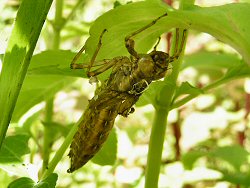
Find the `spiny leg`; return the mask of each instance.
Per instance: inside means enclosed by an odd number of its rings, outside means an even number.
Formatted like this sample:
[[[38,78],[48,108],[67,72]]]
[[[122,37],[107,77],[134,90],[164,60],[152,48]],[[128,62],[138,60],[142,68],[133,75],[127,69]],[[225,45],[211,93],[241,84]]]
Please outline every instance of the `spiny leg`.
[[[177,28],[176,31],[176,37],[175,41],[176,40],[174,52],[173,56],[169,57],[171,58],[171,61],[173,61],[179,58],[180,54],[181,54],[184,47],[184,45],[186,38],[186,34],[187,30],[185,29],[183,30],[183,34],[181,39],[181,43],[179,47],[179,28]]]
[[[157,24],[155,23],[163,17],[167,16],[169,14],[166,13],[161,16],[157,18],[148,24],[141,28],[133,32],[125,38],[125,40],[131,38],[136,35],[150,27],[155,24]]]
[[[120,57],[118,59],[116,58],[109,60],[111,59],[105,59],[95,63],[96,65],[94,66],[98,66],[103,65],[99,68],[94,70],[95,71],[90,71],[90,68],[92,68],[95,61],[95,59],[99,51],[102,44],[101,42],[104,34],[104,33],[108,30],[104,29],[101,34],[99,38],[98,46],[97,47],[91,59],[91,61],[89,65],[83,64],[75,64],[75,61],[79,58],[81,54],[84,50],[84,47],[79,51],[72,61],[71,66],[74,69],[81,69],[88,68],[87,75],[89,77],[94,77],[102,73],[112,67],[116,64]],[[94,80],[97,80],[95,77]],[[89,81],[92,82],[92,80]]]
[[[179,28],[176,28],[175,39],[175,44],[174,55],[178,53],[178,49],[179,37]]]
[[[131,38],[134,36],[140,33],[148,28],[152,26],[159,20],[163,17],[167,16],[168,14],[166,13],[161,16],[157,18],[148,24],[141,28],[133,32],[129,35],[125,37],[125,45],[129,53],[133,56],[137,58],[139,58],[138,53],[135,51],[134,46],[135,43],[133,39]]]
[[[181,54],[184,47],[185,41],[186,41],[187,29],[184,29],[183,32],[182,38],[180,46],[178,53],[177,51],[178,56]]]
[[[79,58],[85,49],[85,44],[75,56],[72,61],[70,65],[71,69],[83,69],[83,66],[85,65],[81,64],[77,64],[75,63]]]
[[[73,59],[70,65],[71,68],[74,69],[81,69],[88,68],[88,72],[89,72],[91,67],[92,67],[96,57],[99,51],[102,44],[101,42],[103,34],[108,30],[104,29],[101,34],[99,38],[98,46],[97,47],[91,59],[90,64],[91,65],[79,64],[75,63],[79,58],[85,49],[85,45],[83,46]],[[105,60],[104,63],[106,63]]]
[[[98,75],[102,73],[115,65],[116,63],[115,59],[111,59],[111,60],[106,59],[101,61],[104,65],[99,68],[92,71],[88,71],[87,74],[88,77],[93,77]]]
[[[92,67],[98,53],[101,47],[102,43],[102,38],[104,34],[107,30],[108,29],[104,29],[100,35],[97,47],[91,59],[90,64],[88,68],[88,72],[90,72],[91,67]]]

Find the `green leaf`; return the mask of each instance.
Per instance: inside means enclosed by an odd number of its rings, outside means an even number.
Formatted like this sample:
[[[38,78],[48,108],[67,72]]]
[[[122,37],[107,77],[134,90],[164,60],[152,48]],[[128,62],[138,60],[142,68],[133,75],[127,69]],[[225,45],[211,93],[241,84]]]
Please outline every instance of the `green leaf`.
[[[31,63],[28,70],[28,75],[47,75],[45,76],[52,75],[66,76],[77,77],[86,77],[86,73],[85,70],[73,70],[70,68],[70,64],[73,58],[76,54],[69,51],[59,50],[48,50],[33,56]],[[85,56],[83,55],[79,60],[80,62],[84,61]]]
[[[155,98],[160,88],[162,88],[165,84],[166,86],[166,83],[162,81],[156,81],[158,82],[154,82],[150,84],[148,89],[146,89],[142,95],[139,99],[139,100],[136,104],[136,106],[143,106],[149,104],[153,104],[155,102]]]
[[[1,146],[7,130],[14,108],[24,79],[35,47],[43,25],[52,2],[52,0],[36,0],[38,1],[23,0],[20,6],[16,17],[15,22],[8,44],[4,57],[3,65],[2,70],[0,77],[0,104],[1,108],[0,115],[0,146]]]
[[[74,79],[68,77],[62,76],[55,76],[51,75],[47,76],[39,75],[35,75],[33,76],[27,76],[26,78],[16,105],[12,121],[18,121],[19,118],[32,107],[37,104],[47,99],[49,99],[54,96],[57,92],[68,85],[74,81]]]
[[[89,61],[91,59],[92,55],[96,49],[100,33],[105,29],[109,30],[103,36],[102,46],[97,56],[97,60],[108,59],[115,58],[113,57],[124,55],[128,56],[129,55],[125,46],[124,40],[127,35],[151,22],[152,20],[165,13],[168,8],[167,6],[162,6],[162,4],[158,2],[149,2],[130,3],[125,5],[121,5],[104,14],[98,18],[90,29],[90,36],[86,43],[86,52],[88,59],[85,60]],[[163,29],[160,26],[161,20],[155,27],[151,28],[144,32],[136,38],[136,49],[141,53],[146,53],[152,46],[156,41],[160,34],[163,33]],[[160,28],[162,31],[159,31]]]
[[[56,173],[52,173],[52,174],[48,176],[48,177],[41,181],[36,185],[32,188],[54,188],[56,187],[56,183],[58,178],[58,175]]]
[[[238,173],[230,173],[226,171],[221,171],[221,172],[223,175],[222,181],[226,181],[232,183],[236,185],[240,185],[248,187],[250,186],[250,172],[246,173],[236,172]]]
[[[29,153],[30,151],[28,145],[29,136],[25,135],[17,135],[13,136],[9,136],[4,140],[0,153],[0,163],[20,163],[23,161],[21,157],[24,155]]]
[[[2,170],[0,172],[0,178],[1,186],[3,187],[7,187],[10,183],[11,182],[13,181],[13,177],[9,175],[10,174]]]
[[[0,60],[3,61],[3,59],[4,55],[2,54],[0,54]]]
[[[242,147],[237,145],[232,145],[234,146],[230,146],[218,147],[208,151],[191,151],[182,156],[182,161],[186,169],[192,169],[193,165],[197,159],[204,156],[209,157],[216,158],[220,160],[223,160],[227,162],[231,165],[239,172],[242,165],[247,163],[248,157],[249,157],[249,153],[243,148]],[[219,167],[218,169],[220,171],[221,171]]]
[[[230,68],[226,73],[223,78],[209,85],[204,88],[204,90],[207,90],[226,83],[232,80],[234,80],[240,78],[249,77],[250,75],[250,68],[246,63],[242,62],[238,65],[238,66]]]
[[[236,79],[244,77],[249,77],[250,75],[250,67],[245,63],[243,62],[238,65],[238,66],[230,68],[225,75],[221,80],[222,82],[226,82],[230,80]]]
[[[62,124],[56,122],[52,122],[46,123],[48,122],[42,122],[44,126],[50,127],[49,128],[49,129],[47,133],[50,135],[48,136],[50,140],[56,140],[57,137],[65,136],[66,137],[69,132],[69,131],[72,126],[73,125],[68,125],[66,126]]]
[[[167,97],[167,92],[168,94],[171,89],[171,84],[168,82],[162,81],[158,81],[150,84],[149,88],[145,91],[136,104],[138,106],[142,106],[148,104],[152,104],[156,105],[157,102],[156,99],[157,98],[161,96],[165,98]],[[181,95],[186,94],[199,94],[203,93],[201,89],[194,87],[187,82],[184,82],[177,90],[175,95],[175,99],[176,98]],[[167,78],[166,79],[167,81]]]
[[[21,127],[17,127],[15,130],[17,134],[31,134],[31,128],[35,121],[38,120],[40,121],[39,116],[40,118],[41,111],[37,111],[37,112],[33,114],[25,120],[25,121]]]
[[[73,82],[76,79],[73,77],[83,77],[87,75],[84,72],[84,70],[74,70],[70,69],[70,63],[73,58],[75,54],[69,51],[55,50],[49,50],[33,56],[30,66],[28,70],[28,74],[25,79],[13,114],[12,121],[18,121],[20,117],[32,107],[37,104],[54,96],[57,92]]]
[[[91,161],[95,163],[103,166],[106,165],[112,165],[114,164],[116,160],[117,150],[117,135],[115,129],[116,128],[113,128],[107,140],[104,144],[100,151],[95,155]]]
[[[192,29],[208,33],[217,38],[217,39],[230,45],[242,55],[246,62],[250,62],[250,56],[248,52],[250,51],[250,33],[246,31],[250,30],[248,22],[250,18],[250,4],[244,3],[227,4],[227,5],[212,7],[207,7],[189,6],[187,10],[173,10],[166,5],[155,1],[145,1],[120,6],[106,13],[97,19],[90,30],[90,36],[86,43],[86,62],[90,60],[97,47],[98,40],[101,33],[105,28],[109,31],[103,35],[102,45],[97,56],[97,60],[107,59],[123,55],[129,56],[124,44],[124,38],[133,32],[148,24],[153,20],[167,12],[168,12],[168,16],[164,17],[155,24],[132,38],[135,40],[135,49],[140,53],[147,53],[161,34],[173,28],[183,28]],[[163,86],[165,88],[156,91],[161,91],[156,100],[145,92],[137,104],[142,105],[147,103],[147,101],[160,101],[162,102],[161,97],[169,98],[171,89],[174,87],[174,83]],[[214,64],[218,64],[215,66],[227,66],[224,61],[224,65],[215,62],[218,58],[214,57]],[[229,57],[223,57],[225,61]],[[228,67],[232,66],[228,61]],[[201,65],[204,62],[199,61]]]
[[[64,77],[71,75],[71,76],[82,75],[79,71],[71,71],[69,65],[72,58],[74,54],[73,54],[68,51],[46,51],[36,55],[32,59],[31,64],[28,71],[28,74],[25,79],[24,84],[20,93],[13,116],[12,121],[16,121],[28,110],[36,104],[40,102],[48,99],[53,96],[60,90],[75,80],[69,77]]]
[[[45,179],[36,184],[33,180],[27,177],[24,177],[17,179],[9,184],[8,188],[55,188],[57,179],[58,179],[58,175],[54,173],[53,173]]]
[[[109,31],[103,35],[103,44],[97,57],[97,59],[111,58],[122,55],[129,55],[124,44],[124,38],[132,32],[135,31],[149,23],[153,20],[167,12],[168,12],[168,16],[164,17],[153,26],[134,37],[136,50],[140,53],[146,53],[152,46],[161,34],[175,27],[192,29],[208,33],[222,41],[230,45],[238,51],[244,58],[246,62],[250,63],[250,56],[248,52],[250,51],[250,26],[247,21],[250,19],[250,4],[246,3],[241,3],[229,4],[221,6],[211,7],[207,7],[189,6],[187,10],[174,10],[162,3],[154,1],[145,1],[120,6],[106,13],[97,19],[90,30],[90,37],[86,43],[86,52],[88,56],[88,62],[96,48],[100,34],[105,28]]]
[[[193,167],[195,162],[200,158],[207,155],[206,154],[204,151],[200,151],[194,150],[195,151],[191,151],[187,153],[182,156],[181,160],[185,168],[186,169],[191,170]]]
[[[183,82],[180,87],[177,88],[174,98],[176,98],[180,96],[180,95],[187,94],[196,94],[194,95],[202,94],[203,92],[202,90],[193,86],[187,82]]]
[[[249,154],[245,149],[240,146],[236,145],[232,146],[228,146],[215,148],[210,154],[209,152],[209,156],[219,158],[223,160],[228,162],[230,164],[238,171],[240,171],[241,166],[247,162],[249,155]]]
[[[188,67],[192,67],[200,69],[209,69],[207,68],[214,70],[222,69],[226,69],[238,66],[242,61],[239,57],[233,54],[223,53],[219,52],[201,51],[200,51],[193,54],[184,56],[184,62],[182,65],[182,69],[184,69]]]
[[[35,184],[35,182],[31,179],[27,177],[24,177],[17,179],[10,183],[8,187],[9,188],[33,188]]]
[[[215,51],[215,52],[204,51],[200,51],[193,54],[185,56],[184,58],[184,62],[182,65],[182,69],[184,69],[188,67],[192,67],[196,69],[200,75],[201,74],[209,75],[211,80],[217,80],[221,78],[224,74],[225,70],[235,67],[240,66],[238,65],[242,63],[242,60],[237,56],[239,55],[223,53]]]
[[[173,85],[169,82],[161,81],[155,81],[157,82],[152,82],[149,87],[142,95],[139,100],[136,104],[138,106],[143,106],[149,104],[157,105],[158,101],[159,101],[159,97],[165,97],[165,98],[169,97],[168,93],[169,94],[171,90]]]
[[[244,62],[235,55],[222,53],[214,52],[209,52],[204,51],[189,55],[184,58],[184,60],[183,69],[190,66],[200,69],[204,69],[204,72],[207,73],[210,68],[213,72],[220,69],[222,70],[227,69],[227,71],[225,75],[218,82],[222,83],[227,82],[231,80],[250,76],[250,67]]]
[[[247,20],[249,20],[250,16],[249,7],[250,9],[250,3],[234,3],[232,4],[227,4],[222,6],[210,7],[202,8],[194,6],[190,7],[181,17],[186,15],[189,20],[190,28],[204,32],[206,32],[212,35],[218,39],[228,44],[238,51],[243,57],[247,63],[250,63],[250,57],[249,53],[250,45],[250,36],[249,32],[250,27]]]

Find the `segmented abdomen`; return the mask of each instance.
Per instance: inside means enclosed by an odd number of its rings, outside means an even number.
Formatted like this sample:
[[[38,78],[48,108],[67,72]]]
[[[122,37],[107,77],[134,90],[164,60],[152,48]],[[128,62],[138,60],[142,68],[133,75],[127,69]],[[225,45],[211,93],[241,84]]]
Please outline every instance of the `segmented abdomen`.
[[[108,106],[104,108],[98,109],[96,105],[91,105],[91,101],[82,118],[84,118],[80,124],[77,132],[74,136],[72,143],[71,143],[69,156],[71,159],[71,166],[68,172],[72,172],[83,166],[86,163],[98,152],[102,145],[106,140],[113,126],[117,113],[115,106]]]
[[[90,101],[88,107],[85,111],[83,118],[75,135],[71,144],[70,149],[69,157],[71,158],[71,167],[67,172],[72,172],[83,166],[85,164],[99,151],[102,145],[106,140],[113,126],[115,119],[118,114],[127,117],[129,113],[132,113],[131,108],[139,98],[140,94],[133,94],[129,92],[133,87],[133,83],[131,86],[130,74],[129,74],[132,69],[132,64],[128,58],[118,57],[117,62],[118,60],[119,65],[114,69],[107,82],[99,88],[95,96]]]

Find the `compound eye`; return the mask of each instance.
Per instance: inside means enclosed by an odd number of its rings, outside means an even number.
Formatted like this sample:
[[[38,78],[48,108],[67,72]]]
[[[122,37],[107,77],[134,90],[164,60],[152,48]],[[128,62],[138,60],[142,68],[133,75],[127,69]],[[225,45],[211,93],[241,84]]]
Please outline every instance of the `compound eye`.
[[[154,63],[155,61],[156,65],[162,68],[164,68],[168,66],[168,62],[167,64],[168,60],[168,56],[165,54],[160,54],[162,55],[157,55],[156,54],[157,58],[155,58]]]

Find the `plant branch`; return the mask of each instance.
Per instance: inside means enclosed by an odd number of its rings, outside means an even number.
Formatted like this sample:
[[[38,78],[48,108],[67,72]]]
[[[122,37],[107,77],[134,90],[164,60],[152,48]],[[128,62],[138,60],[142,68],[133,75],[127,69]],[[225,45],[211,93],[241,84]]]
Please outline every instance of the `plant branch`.
[[[44,133],[42,155],[43,159],[42,172],[44,172],[48,166],[49,158],[51,151],[52,140],[51,135],[51,128],[50,126],[53,120],[53,108],[54,98],[49,99],[51,100],[46,101],[45,112],[45,118],[44,129]]]
[[[59,49],[60,43],[60,35],[62,27],[61,28],[62,23],[61,25],[63,19],[62,15],[63,9],[63,1],[65,0],[56,0],[56,7],[55,16],[54,25],[53,30],[54,28],[54,34],[53,49],[56,50],[54,49]]]
[[[146,188],[158,187],[158,181],[161,163],[161,159],[164,140],[167,120],[168,110],[164,108],[158,108],[160,109],[156,110],[154,119],[152,127],[149,145],[149,150],[147,160],[146,176],[145,187]]]
[[[179,72],[183,53],[182,53],[178,60],[174,62],[173,71],[170,77],[164,79],[166,80],[164,80],[166,84],[167,85],[163,86],[159,92],[159,95],[156,96],[155,107],[155,115],[153,123],[152,128],[149,145],[148,157],[147,164],[146,173],[145,188],[158,187],[158,180],[160,171],[162,152],[164,142],[166,126],[167,126],[167,119],[169,111],[169,110],[176,87],[176,82]],[[173,48],[176,45],[172,44],[172,51],[174,51]]]
[[[172,54],[176,51],[175,46],[177,49],[182,48],[182,51],[177,61],[174,62],[172,74],[167,78],[163,79],[166,85],[162,87],[155,99],[155,115],[152,127],[150,138],[148,155],[146,171],[145,184],[145,188],[158,187],[158,182],[160,171],[162,153],[167,123],[168,114],[170,110],[170,106],[176,89],[176,82],[179,74],[186,41],[183,42],[184,46],[180,46],[181,45],[180,41],[176,41],[177,39],[182,40],[183,34],[183,30],[180,29],[180,33],[178,37],[176,37],[172,45],[171,50]],[[184,1],[180,1],[180,9],[184,8]],[[189,5],[190,4],[195,2],[193,0],[188,1]],[[180,44],[179,46],[175,45],[176,43]],[[176,31],[175,36],[178,34]]]
[[[196,93],[198,94],[191,94],[176,102],[172,105],[170,106],[170,110],[177,108],[184,105],[185,104],[199,95],[201,94]],[[206,92],[212,89],[217,88],[217,87],[230,81],[232,80],[229,79],[225,81],[221,81],[224,79],[220,80],[219,80],[213,83],[208,85],[203,88],[202,89],[203,92]]]
[[[43,180],[53,173],[53,172],[57,165],[59,163],[63,156],[65,152],[69,146],[72,141],[73,137],[78,129],[78,126],[80,122],[81,122],[83,117],[81,117],[79,121],[73,126],[65,139],[63,143],[57,151],[55,155],[49,164],[48,167],[44,173],[42,174],[41,179],[42,180]]]
[[[80,6],[86,2],[85,0],[78,0],[78,1],[72,9],[70,13],[67,17],[62,24],[62,28],[65,24],[67,24],[68,21],[72,18],[76,11]]]

